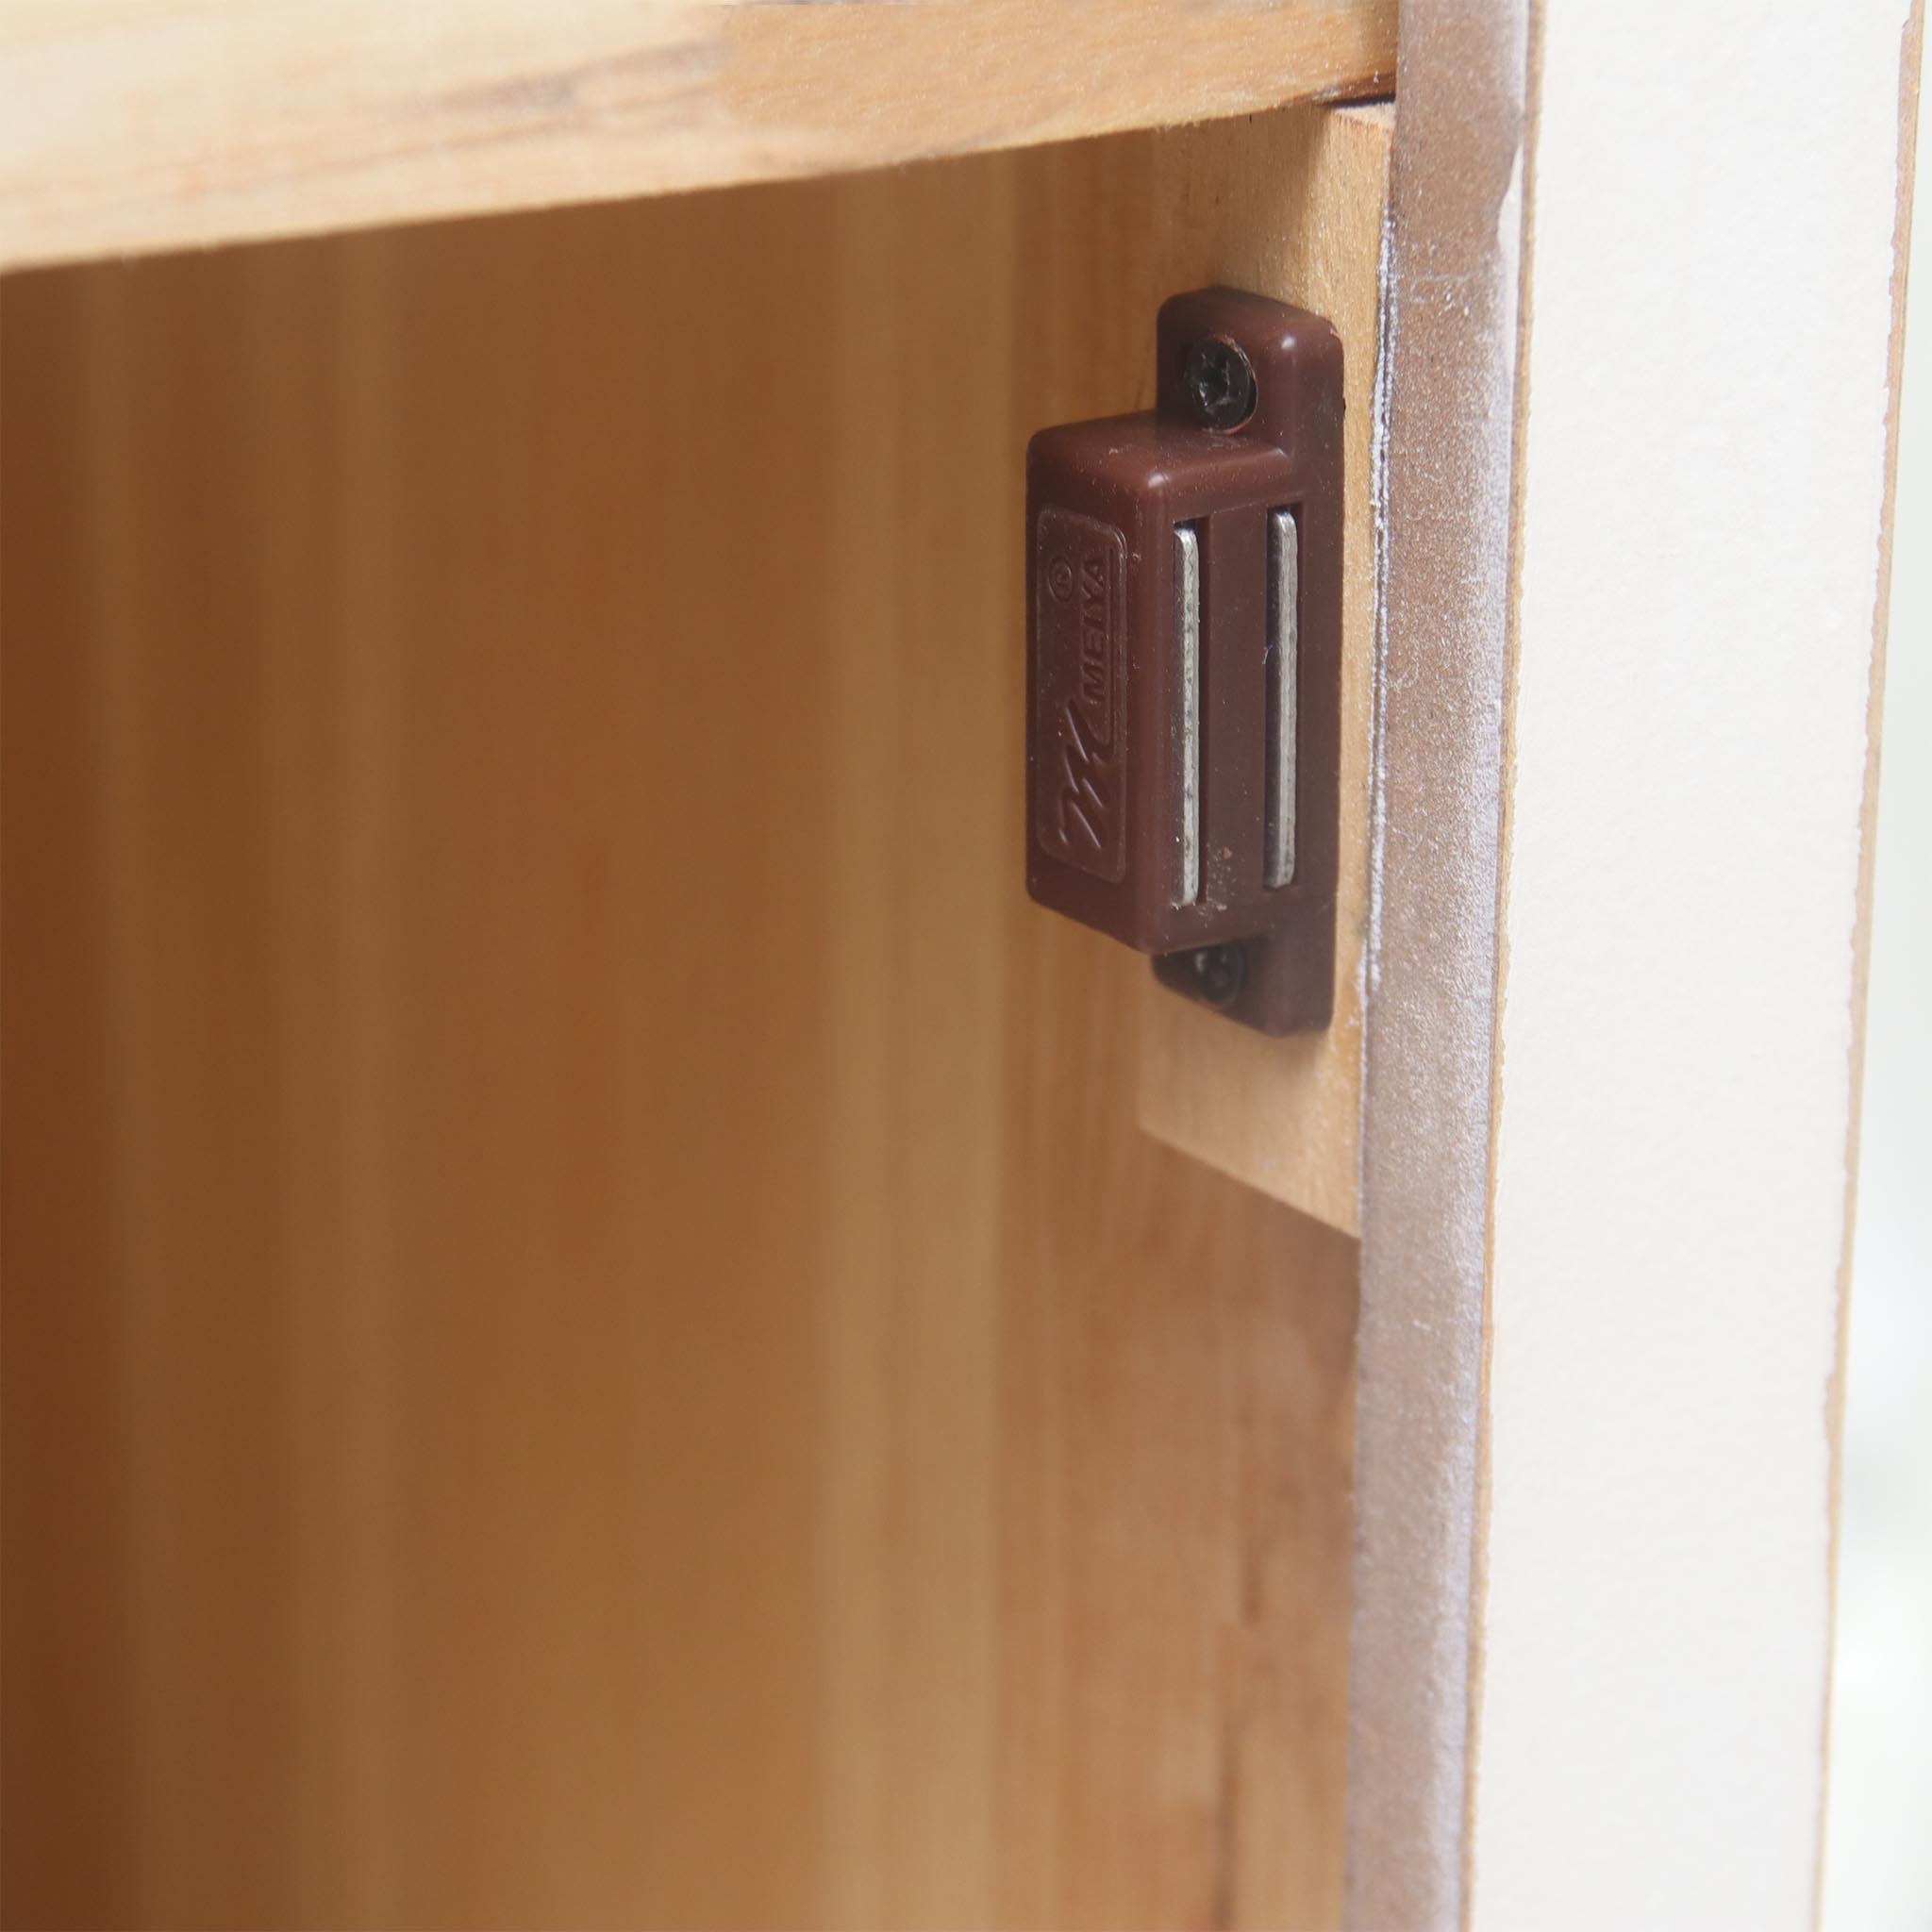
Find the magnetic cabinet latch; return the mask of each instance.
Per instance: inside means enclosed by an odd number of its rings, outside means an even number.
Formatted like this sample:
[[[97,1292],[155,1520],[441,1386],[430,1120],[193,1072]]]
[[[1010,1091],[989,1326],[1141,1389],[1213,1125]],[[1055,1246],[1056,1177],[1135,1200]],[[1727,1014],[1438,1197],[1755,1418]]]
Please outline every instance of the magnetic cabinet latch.
[[[1332,1014],[1337,869],[1341,556],[1341,346],[1330,324],[1308,312],[1249,293],[1214,288],[1170,298],[1158,315],[1156,405],[1153,411],[1049,428],[1032,438],[1027,463],[1028,555],[1027,884],[1033,898],[1151,955],[1163,984],[1270,1034],[1322,1029]]]

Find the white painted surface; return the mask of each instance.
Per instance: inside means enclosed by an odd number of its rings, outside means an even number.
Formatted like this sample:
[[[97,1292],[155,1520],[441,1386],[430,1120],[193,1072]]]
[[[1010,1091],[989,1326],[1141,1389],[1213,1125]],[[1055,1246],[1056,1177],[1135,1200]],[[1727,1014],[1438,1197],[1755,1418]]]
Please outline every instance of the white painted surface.
[[[1473,1919],[1478,1928],[1807,1926],[1813,1914],[1828,1624],[1828,1430],[1849,1116],[1853,948],[1884,455],[1903,0],[1651,0],[1651,5],[1546,8],[1532,192],[1531,315],[1491,1275],[1488,1575],[1475,1767]]]
[[[1906,337],[1872,930],[1857,1229],[1848,1343],[1823,1927],[1825,1932],[1925,1932],[1932,1924],[1932,194],[1915,196],[1913,260],[1918,264]],[[1919,155],[1926,155],[1927,122],[1922,94]]]

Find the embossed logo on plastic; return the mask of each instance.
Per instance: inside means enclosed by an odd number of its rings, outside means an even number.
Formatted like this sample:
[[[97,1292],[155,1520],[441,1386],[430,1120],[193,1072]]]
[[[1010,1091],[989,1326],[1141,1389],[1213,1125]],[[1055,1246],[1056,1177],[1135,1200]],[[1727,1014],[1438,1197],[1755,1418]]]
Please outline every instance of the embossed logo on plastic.
[[[1048,854],[1111,882],[1125,875],[1123,669],[1125,541],[1122,531],[1087,516],[1049,508],[1041,510],[1036,523],[1037,757],[1034,807],[1035,834]]]

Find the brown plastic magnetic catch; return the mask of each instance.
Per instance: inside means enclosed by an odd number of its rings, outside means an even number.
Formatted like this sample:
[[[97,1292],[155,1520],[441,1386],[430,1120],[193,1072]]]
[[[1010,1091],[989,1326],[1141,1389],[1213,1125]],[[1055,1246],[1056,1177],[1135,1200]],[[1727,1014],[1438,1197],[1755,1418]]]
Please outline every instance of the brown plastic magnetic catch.
[[[1158,316],[1156,408],[1148,412],[1044,429],[1028,449],[1027,887],[1033,898],[1154,956],[1156,974],[1172,989],[1271,1034],[1321,1029],[1332,1015],[1337,868],[1341,559],[1341,344],[1323,318],[1257,295],[1212,288],[1169,299]]]

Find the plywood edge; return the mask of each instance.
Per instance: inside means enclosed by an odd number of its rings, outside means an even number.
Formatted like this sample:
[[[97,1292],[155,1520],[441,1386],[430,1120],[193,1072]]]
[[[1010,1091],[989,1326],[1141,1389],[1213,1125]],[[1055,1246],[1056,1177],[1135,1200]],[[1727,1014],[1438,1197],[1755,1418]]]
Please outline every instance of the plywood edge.
[[[1271,291],[1327,314],[1343,337],[1348,417],[1345,480],[1341,858],[1334,1023],[1322,1034],[1272,1041],[1175,998],[1149,981],[1141,1013],[1138,1115],[1144,1131],[1278,1200],[1350,1234],[1358,1233],[1363,970],[1368,923],[1368,866],[1375,566],[1372,481],[1374,412],[1381,301],[1380,257],[1394,110],[1386,104],[1338,110],[1318,154],[1304,230],[1291,239]]]
[[[1391,206],[1375,744],[1374,883],[1363,1077],[1361,1283],[1358,1320],[1345,1926],[1465,1925],[1467,1721],[1490,1162],[1505,675],[1507,643],[1529,0],[1482,8],[1409,9],[1397,75],[1404,127]]]
[[[386,0],[209,0],[141,6],[123,0],[0,0],[0,267],[42,263],[834,172],[1186,122],[1386,90],[1394,73],[1395,0],[1273,0],[1262,6],[1142,0],[1108,7],[1037,7],[1028,0],[856,0],[834,7],[641,6],[635,0],[440,0],[401,9]]]

